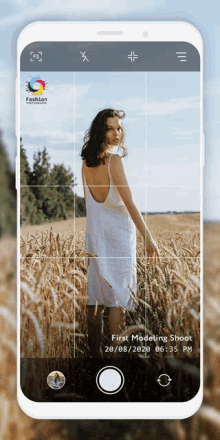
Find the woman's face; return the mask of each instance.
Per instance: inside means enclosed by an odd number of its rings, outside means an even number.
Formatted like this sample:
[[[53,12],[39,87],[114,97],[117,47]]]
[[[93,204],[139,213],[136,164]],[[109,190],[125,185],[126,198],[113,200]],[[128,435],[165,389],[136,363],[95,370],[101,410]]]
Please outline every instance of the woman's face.
[[[122,131],[121,119],[117,117],[109,117],[106,121],[106,125],[107,127],[105,135],[106,137],[106,142],[108,145],[113,147],[118,145],[120,141],[121,137]]]

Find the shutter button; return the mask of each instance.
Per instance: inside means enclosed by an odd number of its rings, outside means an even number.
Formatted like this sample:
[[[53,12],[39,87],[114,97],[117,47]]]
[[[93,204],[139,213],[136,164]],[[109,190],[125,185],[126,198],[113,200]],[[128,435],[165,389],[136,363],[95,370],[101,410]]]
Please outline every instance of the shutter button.
[[[106,366],[99,371],[96,377],[96,384],[100,391],[106,394],[113,394],[117,393],[121,390],[123,386],[125,381],[124,376],[120,369],[114,366]]]

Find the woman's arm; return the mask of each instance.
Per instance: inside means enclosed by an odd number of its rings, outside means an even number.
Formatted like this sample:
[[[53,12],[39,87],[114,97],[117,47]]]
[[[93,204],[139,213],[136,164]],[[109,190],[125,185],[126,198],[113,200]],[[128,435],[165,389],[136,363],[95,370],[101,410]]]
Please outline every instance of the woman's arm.
[[[126,176],[124,168],[123,163],[119,156],[115,154],[112,156],[110,164],[110,170],[113,180],[124,203],[135,225],[145,241],[147,248],[149,248],[149,254],[151,254],[155,251],[159,256],[158,250],[154,241],[146,225],[140,212],[133,201],[132,195]]]

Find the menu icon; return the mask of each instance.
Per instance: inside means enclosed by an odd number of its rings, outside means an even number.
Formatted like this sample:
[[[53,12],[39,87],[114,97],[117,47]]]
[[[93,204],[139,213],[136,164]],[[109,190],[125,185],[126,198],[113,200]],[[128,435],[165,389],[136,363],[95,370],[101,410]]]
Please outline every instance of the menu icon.
[[[178,57],[180,62],[186,62],[187,60],[187,52],[176,52],[177,57]]]

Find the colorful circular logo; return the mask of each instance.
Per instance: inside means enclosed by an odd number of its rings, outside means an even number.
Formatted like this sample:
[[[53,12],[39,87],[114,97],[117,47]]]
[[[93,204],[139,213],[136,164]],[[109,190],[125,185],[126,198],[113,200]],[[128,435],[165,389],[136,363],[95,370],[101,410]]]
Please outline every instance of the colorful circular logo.
[[[42,93],[46,86],[46,83],[38,77],[33,77],[30,82],[27,82],[27,90],[28,92],[32,92],[33,95],[38,95],[42,94]],[[38,83],[40,84],[40,88],[39,89],[35,89],[34,87],[34,83]]]

